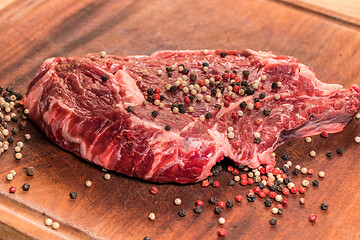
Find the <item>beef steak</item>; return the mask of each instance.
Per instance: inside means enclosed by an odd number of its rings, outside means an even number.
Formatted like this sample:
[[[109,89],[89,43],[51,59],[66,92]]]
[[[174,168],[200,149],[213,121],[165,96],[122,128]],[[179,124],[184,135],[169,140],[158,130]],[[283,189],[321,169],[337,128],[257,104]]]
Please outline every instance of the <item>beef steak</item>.
[[[275,148],[288,140],[320,133],[322,131],[332,133],[341,131],[359,109],[360,105],[359,87],[355,85],[348,90],[339,85],[320,82],[310,68],[298,62],[296,58],[246,50],[240,52],[224,50],[201,50],[197,51],[161,51],[148,56],[110,56],[101,57],[97,54],[89,54],[81,57],[51,58],[45,61],[29,86],[24,104],[30,111],[29,116],[44,132],[49,138],[60,146],[86,160],[117,172],[155,182],[167,182],[190,183],[202,180],[209,176],[211,167],[227,156],[237,164],[243,164],[253,168],[264,165],[269,169],[275,165],[275,159],[271,155]]]

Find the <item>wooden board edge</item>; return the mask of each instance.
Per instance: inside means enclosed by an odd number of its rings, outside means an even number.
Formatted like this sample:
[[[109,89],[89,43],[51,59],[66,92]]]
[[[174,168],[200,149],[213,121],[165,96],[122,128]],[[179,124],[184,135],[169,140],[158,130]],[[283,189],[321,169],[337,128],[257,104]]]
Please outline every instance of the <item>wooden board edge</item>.
[[[318,6],[297,0],[272,0],[274,1],[283,3],[295,7],[312,12],[313,13],[321,15],[346,24],[353,27],[360,28],[360,19],[355,18],[341,13],[337,12]]]
[[[0,226],[4,227],[0,234],[0,239],[100,239],[90,235],[83,231],[72,227],[61,221],[54,220],[60,222],[60,228],[57,230],[52,229],[44,224],[45,219],[50,217],[27,206],[21,203],[1,192],[0,193]]]

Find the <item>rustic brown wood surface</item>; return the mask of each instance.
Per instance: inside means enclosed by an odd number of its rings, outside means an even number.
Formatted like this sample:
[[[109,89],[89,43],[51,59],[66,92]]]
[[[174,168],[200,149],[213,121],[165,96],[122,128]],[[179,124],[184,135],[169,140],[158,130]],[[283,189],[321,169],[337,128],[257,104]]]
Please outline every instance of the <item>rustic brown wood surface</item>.
[[[89,0],[37,1],[15,1],[0,11],[0,85],[4,87],[10,84],[23,93],[40,65],[46,58],[54,56],[71,56],[104,50],[112,54],[150,54],[155,51],[166,49],[212,49],[223,48],[240,50],[246,48],[295,56],[315,70],[323,82],[343,84],[347,88],[360,80],[360,32],[357,26],[281,2],[260,0],[246,1],[216,0],[140,1],[101,1]],[[230,187],[226,184],[233,176],[223,171],[218,178],[222,186],[216,189],[211,187],[203,188],[199,184],[187,185],[165,184],[157,185],[111,172],[111,180],[104,180],[101,168],[83,161],[53,144],[31,122],[25,130],[16,135],[15,140],[23,139],[24,132],[32,134],[31,140],[26,142],[22,152],[24,156],[20,161],[14,159],[13,144],[6,153],[0,155],[0,239],[86,239],[93,238],[116,239],[142,239],[146,236],[156,239],[217,239],[218,216],[213,214],[213,207],[206,203],[200,216],[193,213],[194,203],[198,198],[206,202],[212,195],[223,200],[233,199],[238,193],[244,196],[247,188],[237,185]],[[353,120],[342,133],[332,135],[326,139],[315,136],[310,144],[301,139],[285,144],[276,150],[277,156],[290,152],[293,164],[326,171],[326,177],[320,180],[320,188],[310,187],[305,195],[306,204],[302,206],[297,202],[301,195],[289,195],[289,205],[274,228],[268,222],[273,215],[258,198],[253,204],[248,202],[236,203],[233,209],[225,209],[221,215],[226,219],[227,239],[360,239],[360,193],[358,189],[360,167],[359,154],[359,144],[354,143],[354,137],[360,134],[360,120]],[[60,222],[61,227],[56,231],[44,225],[44,221],[48,216]],[[334,152],[339,145],[345,148],[342,156],[336,154],[330,159],[325,157],[325,153],[330,150]],[[26,176],[24,168],[30,165],[37,169],[34,177]],[[304,179],[314,180],[319,178],[315,175],[306,177],[302,176],[293,177],[294,182],[298,184]],[[7,181],[6,176],[12,168],[18,173],[12,182]],[[308,222],[309,213],[317,213],[318,219],[316,223]],[[187,216],[181,219],[176,213],[181,207],[187,211]],[[155,185],[160,189],[157,195],[149,195],[149,189]],[[25,192],[20,188],[25,181],[31,185],[30,191]],[[330,206],[327,212],[320,210],[321,202],[327,202]],[[69,191],[78,191],[78,199],[69,199]],[[183,202],[181,206],[175,206],[172,201],[179,196]],[[156,221],[151,221],[146,218],[150,212],[156,213]],[[16,194],[10,194],[8,188],[13,185],[17,188]],[[318,152],[315,158],[309,157],[309,152],[314,149]],[[84,186],[86,179],[94,183],[89,189]],[[284,162],[278,157],[279,166]]]

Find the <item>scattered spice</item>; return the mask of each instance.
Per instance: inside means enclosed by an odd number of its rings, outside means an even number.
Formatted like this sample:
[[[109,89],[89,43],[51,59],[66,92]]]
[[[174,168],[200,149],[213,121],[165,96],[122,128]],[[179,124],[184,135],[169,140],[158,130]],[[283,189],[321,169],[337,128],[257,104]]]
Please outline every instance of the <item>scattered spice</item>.
[[[218,221],[219,223],[221,225],[225,224],[225,220],[222,216],[221,219],[220,217]]]
[[[150,220],[154,221],[156,217],[155,214],[156,213],[150,213],[148,217]]]
[[[89,180],[88,179],[85,183],[86,188],[87,187],[91,187],[92,186],[92,182]]]
[[[30,186],[28,183],[24,183],[22,187],[23,190],[25,191],[29,191],[30,187]]]
[[[77,192],[75,191],[71,191],[70,194],[70,198],[72,199],[76,199],[77,197]]]
[[[26,174],[29,176],[33,176],[35,173],[35,168],[31,166],[30,165],[27,169],[26,167]]]
[[[314,180],[312,183],[312,184],[314,187],[318,187],[319,185],[319,184],[318,180]]]
[[[110,180],[111,176],[110,174],[106,173],[104,176],[105,181],[106,180]]]
[[[155,195],[156,194],[158,193],[158,188],[156,187],[152,187],[150,190],[151,194]]]
[[[321,205],[321,209],[324,210],[328,210],[329,205],[326,203],[322,203]]]
[[[277,221],[277,218],[274,217],[270,219],[269,223],[272,225],[276,225]]]
[[[59,229],[60,225],[58,222],[53,222],[52,225],[51,225],[54,230],[55,230]]]
[[[311,137],[306,137],[305,140],[305,142],[310,143],[312,141]]]
[[[300,198],[299,201],[301,205],[304,205],[305,203],[305,199],[304,198]]]
[[[202,210],[200,206],[196,206],[194,209],[194,211],[196,214],[200,214],[202,211]]]
[[[179,216],[181,217],[185,217],[186,215],[186,211],[184,209],[180,209],[178,213]]]
[[[327,157],[332,157],[332,155],[333,155],[331,151],[328,151],[326,154]]]
[[[218,230],[218,235],[221,237],[225,237],[226,235],[226,230],[222,228]]]
[[[318,217],[314,214],[310,214],[309,219],[311,222],[315,222],[317,218]]]
[[[53,222],[52,219],[48,218],[45,220],[45,225],[47,226],[51,226]]]
[[[339,147],[336,152],[339,154],[343,154],[343,148],[341,147]]]

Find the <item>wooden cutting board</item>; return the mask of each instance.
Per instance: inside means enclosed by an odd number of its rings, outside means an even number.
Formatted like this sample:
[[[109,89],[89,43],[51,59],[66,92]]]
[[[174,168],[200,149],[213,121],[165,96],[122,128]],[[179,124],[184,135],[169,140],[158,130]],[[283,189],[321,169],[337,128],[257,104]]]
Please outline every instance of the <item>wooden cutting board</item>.
[[[347,21],[338,17],[330,17],[296,6],[290,1],[283,2],[258,0],[248,1],[215,0],[139,1],[101,1],[89,0],[37,1],[26,0],[14,2],[0,11],[0,85],[4,87],[10,84],[23,93],[40,65],[47,57],[80,55],[90,52],[99,52],[103,50],[111,54],[150,54],[155,51],[166,49],[214,49],[223,48],[240,50],[246,48],[295,56],[315,70],[321,80],[328,83],[339,83],[348,88],[355,83],[359,84],[360,72],[360,32],[356,21]],[[6,154],[0,155],[0,239],[142,239],[146,236],[156,239],[217,239],[218,217],[213,212],[213,207],[206,203],[200,216],[193,213],[194,202],[201,198],[205,203],[212,196],[225,201],[245,192],[249,187],[236,186],[230,187],[226,185],[233,175],[223,171],[216,179],[221,183],[221,188],[203,187],[198,184],[188,185],[164,184],[158,185],[110,172],[112,178],[107,181],[100,167],[88,163],[61,149],[47,139],[30,121],[27,128],[16,135],[15,140],[23,139],[24,133],[31,133],[31,141],[24,141],[23,158],[19,161],[14,158],[13,145]],[[299,194],[289,196],[289,205],[274,228],[268,222],[273,215],[258,198],[253,204],[245,201],[223,211],[222,215],[226,220],[227,239],[360,239],[360,193],[358,189],[360,167],[359,154],[359,144],[354,143],[354,137],[360,134],[360,120],[353,120],[342,133],[332,135],[326,139],[316,136],[311,143],[305,143],[303,139],[287,143],[276,150],[277,156],[289,153],[293,164],[326,171],[325,179],[321,179],[319,188],[310,187],[305,195],[306,205],[298,204]],[[44,225],[44,220],[49,217],[61,223],[60,229],[55,231]],[[314,180],[318,176],[293,176],[293,181],[298,184],[304,179]],[[32,177],[26,176],[24,168],[30,166],[36,167],[36,174]],[[12,168],[18,173],[12,182],[7,181],[6,176]],[[308,222],[309,213],[317,213],[318,219],[316,223]],[[187,216],[181,219],[176,213],[182,208],[187,211]],[[160,192],[156,195],[150,195],[149,189],[156,185]],[[30,191],[24,192],[20,187],[26,182],[31,185]],[[319,210],[322,202],[330,204],[329,211]],[[172,201],[179,196],[183,202],[181,206],[175,206]],[[69,198],[69,191],[78,191],[77,200]],[[146,219],[150,212],[156,213],[156,221]],[[340,146],[344,148],[344,155],[338,155],[334,152]],[[88,189],[83,183],[90,179],[94,185]],[[325,156],[326,151],[333,151],[335,155],[330,159]],[[16,194],[9,194],[9,186],[16,186]],[[309,156],[311,149],[318,153],[314,159]],[[284,161],[277,157],[278,164],[282,165]]]

